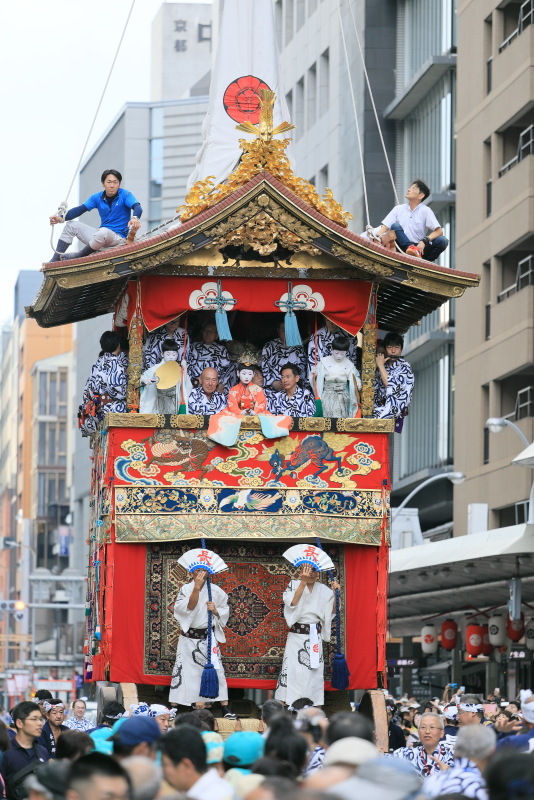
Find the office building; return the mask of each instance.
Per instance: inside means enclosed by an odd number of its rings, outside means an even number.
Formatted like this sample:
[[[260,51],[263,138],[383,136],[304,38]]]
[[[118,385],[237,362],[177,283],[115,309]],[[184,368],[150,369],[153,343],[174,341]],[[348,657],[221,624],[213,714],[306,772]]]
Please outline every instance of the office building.
[[[497,435],[484,426],[488,417],[503,417],[517,425],[530,443],[534,436],[534,116],[534,5],[533,1],[500,3],[490,0],[482,3],[458,2],[457,173],[458,197],[457,232],[457,262],[483,274],[481,288],[462,299],[457,311],[455,447],[458,465],[466,472],[467,480],[455,493],[455,519],[465,518],[468,503],[489,502],[489,528],[524,522],[533,476],[532,470],[509,465],[511,461],[525,446],[511,426]]]

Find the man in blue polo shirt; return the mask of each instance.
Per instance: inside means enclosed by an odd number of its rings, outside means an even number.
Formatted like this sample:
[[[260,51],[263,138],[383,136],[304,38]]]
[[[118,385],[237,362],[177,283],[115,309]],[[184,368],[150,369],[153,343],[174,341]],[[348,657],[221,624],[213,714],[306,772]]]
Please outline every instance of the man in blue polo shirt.
[[[142,212],[141,206],[133,194],[121,188],[122,174],[116,170],[110,169],[103,172],[101,178],[103,190],[92,195],[81,205],[68,210],[64,218],[58,215],[50,216],[50,225],[67,222],[56,247],[56,251],[50,261],[85,257],[103,248],[115,247],[124,244],[129,232],[136,232],[141,226],[140,219]],[[97,229],[75,219],[91,209],[98,209],[101,222],[101,227]],[[63,255],[76,236],[86,246],[81,250],[67,255]]]
[[[420,257],[428,261],[435,261],[448,245],[449,241],[443,234],[443,230],[433,212],[424,202],[430,194],[430,189],[422,180],[416,179],[406,191],[405,197],[408,202],[394,207],[384,219],[381,226],[377,229],[376,234],[385,246],[395,249],[394,240],[390,242],[392,230],[395,234],[397,242],[401,249],[409,255]]]
[[[16,705],[12,712],[12,717],[16,730],[16,734],[10,741],[9,747],[3,754],[0,770],[6,786],[6,794],[7,800],[14,800],[24,796],[23,783],[28,774],[34,772],[36,767],[50,758],[46,749],[37,743],[42,731],[44,721],[38,705],[30,701],[23,701]]]

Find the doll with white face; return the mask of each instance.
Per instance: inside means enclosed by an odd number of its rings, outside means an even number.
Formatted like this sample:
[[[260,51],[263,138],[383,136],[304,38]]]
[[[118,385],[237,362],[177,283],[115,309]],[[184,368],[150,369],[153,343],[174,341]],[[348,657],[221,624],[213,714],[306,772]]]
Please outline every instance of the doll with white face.
[[[359,393],[361,389],[361,383],[360,374],[348,356],[350,343],[347,337],[338,335],[333,338],[331,355],[321,358],[317,366],[317,391],[322,400],[324,416],[337,418],[354,417],[357,412],[359,404]]]
[[[175,372],[176,383],[162,388],[159,371],[164,365],[172,362],[177,363],[179,355],[174,339],[164,339],[162,347],[162,356],[160,361],[149,368],[141,375],[140,413],[178,414],[182,393],[186,398],[192,388],[188,379],[185,359],[180,367],[178,363]]]
[[[238,371],[239,383],[230,390],[228,398],[228,410],[235,414],[244,415],[254,415],[267,412],[267,404],[266,397],[261,387],[252,382],[255,374],[255,369],[256,365],[247,362],[238,365]]]

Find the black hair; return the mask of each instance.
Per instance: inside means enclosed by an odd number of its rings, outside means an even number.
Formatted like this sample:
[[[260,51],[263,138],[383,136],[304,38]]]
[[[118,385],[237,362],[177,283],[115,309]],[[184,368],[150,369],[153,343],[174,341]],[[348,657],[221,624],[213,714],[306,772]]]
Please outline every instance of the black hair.
[[[531,754],[514,752],[512,748],[502,748],[492,759],[485,773],[487,787],[490,800],[523,800],[523,798],[531,798],[534,794],[534,760]]]
[[[121,338],[120,334],[115,331],[105,331],[100,338],[101,355],[105,353],[112,353],[120,346],[121,342]]]
[[[288,370],[288,369],[292,371],[295,377],[301,377],[301,371],[298,365],[289,362],[281,366],[280,371],[281,375],[283,371]]]
[[[420,192],[424,194],[424,199],[425,201],[430,194],[430,189],[425,182],[420,179],[413,180],[411,185],[416,185]]]
[[[297,775],[300,775],[305,764],[307,756],[307,743],[305,738],[295,730],[292,719],[288,716],[284,715],[279,715],[273,719],[265,745],[265,754],[269,757],[283,761],[289,761],[295,769]]]
[[[109,720],[113,725],[117,719],[125,713],[125,708],[122,704],[117,701],[110,701],[104,705],[101,714],[101,725],[104,721]]]
[[[279,714],[284,714],[284,707],[281,701],[274,699],[270,699],[265,701],[261,707],[261,716],[264,722],[268,725],[271,719]]]
[[[87,754],[94,750],[94,743],[91,737],[88,733],[77,730],[67,730],[62,732],[61,736],[57,740],[55,757],[58,759],[67,759],[70,761]]]
[[[166,755],[173,764],[177,765],[185,758],[189,759],[198,773],[203,774],[207,771],[207,755],[205,743],[198,729],[188,725],[183,725],[173,729],[160,738],[158,744],[158,748],[162,754]]]
[[[118,170],[112,169],[107,169],[109,170],[104,170],[104,171],[101,176],[101,183],[104,183],[105,179],[110,175],[112,175],[118,179],[120,184],[121,182],[122,184],[122,175]]]
[[[162,353],[169,352],[173,351],[178,352],[178,346],[175,340],[170,338],[163,339],[162,349]]]
[[[7,726],[0,719],[0,751],[4,751],[8,749],[10,745],[11,739],[12,737],[9,735]]]
[[[259,366],[257,364],[253,363],[249,364],[239,363],[237,367],[237,371],[238,375],[243,370],[253,370],[251,371],[259,370]]]
[[[385,348],[392,345],[395,346],[395,345],[400,346],[401,350],[403,349],[404,345],[404,338],[399,334],[395,332],[388,332],[385,336],[383,340],[383,344]]]
[[[82,794],[79,789],[80,785],[91,781],[97,775],[112,778],[123,778],[131,791],[131,784],[129,776],[127,772],[120,764],[117,760],[110,756],[97,752],[91,752],[73,761],[67,774],[66,781],[66,789],[72,789],[79,794]]]
[[[349,737],[355,737],[374,743],[374,732],[372,724],[368,719],[358,712],[339,712],[334,714],[327,729],[325,738],[328,746],[341,739]]]
[[[196,717],[201,721],[203,725],[206,725],[209,730],[214,731],[215,729],[215,719],[213,714],[207,709],[195,709],[191,714]],[[201,729],[204,730],[204,728]]]
[[[79,702],[83,703],[85,708],[87,707],[86,701],[82,698],[77,698],[71,702],[71,709],[73,709],[76,703]]]
[[[23,722],[29,717],[29,715],[35,711],[39,711],[41,714],[39,705],[37,703],[30,701],[22,701],[15,706],[12,711],[11,715],[16,728],[16,721],[19,720]]]
[[[350,341],[346,336],[342,335],[335,335],[332,342],[332,351],[336,350],[337,351],[348,352],[350,348]]]
[[[41,690],[36,691],[34,696],[36,700],[51,700],[53,696],[52,695],[50,691],[45,689],[41,689]]]
[[[174,724],[174,727],[188,726],[193,727],[198,730],[209,730],[209,728],[205,722],[198,716],[196,712],[191,711],[182,713],[176,716]]]
[[[289,793],[295,791],[296,785],[293,780],[279,774],[274,774],[267,777],[261,784],[262,789],[269,791],[274,799],[275,800],[286,800]],[[257,774],[258,774],[256,770],[252,770]]]
[[[279,760],[275,758],[263,756],[252,765],[252,773],[266,776],[267,779],[273,778],[293,782],[298,776],[296,769],[289,761]],[[262,782],[263,787],[266,782]]]

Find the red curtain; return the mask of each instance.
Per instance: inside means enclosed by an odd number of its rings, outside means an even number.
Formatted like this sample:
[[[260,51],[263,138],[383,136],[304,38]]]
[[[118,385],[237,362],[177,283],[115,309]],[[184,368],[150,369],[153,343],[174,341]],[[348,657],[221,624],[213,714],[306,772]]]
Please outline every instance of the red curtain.
[[[145,327],[151,332],[186,311],[211,308],[215,310],[214,306],[205,304],[205,297],[215,297],[217,289],[217,279],[204,277],[156,276],[148,275],[140,278],[139,282],[131,281],[128,290],[128,326],[137,304],[137,286],[140,293],[140,306]],[[372,284],[364,281],[310,280],[306,278],[292,283],[293,299],[307,303],[305,310],[320,312],[352,336],[359,332],[366,318]],[[288,281],[279,279],[235,278],[221,278],[222,291],[238,302],[228,307],[243,312],[284,312],[275,303],[281,300],[288,290]]]
[[[377,636],[377,630],[385,624],[385,605],[376,603],[378,588],[387,573],[387,559],[379,558],[380,548],[366,545],[345,545],[346,607],[341,609],[346,621],[346,656],[351,674],[350,689],[373,688],[377,686],[377,673],[383,671],[385,660],[384,648]],[[144,629],[144,619],[147,612],[145,601],[145,568],[146,544],[121,544],[108,547],[108,563],[113,562],[113,599],[108,587],[106,594],[106,618],[113,631],[110,680],[118,682],[133,682],[142,684],[165,685],[170,684],[170,676],[143,675]],[[260,688],[275,688],[275,681],[236,680],[229,680],[229,687]]]

